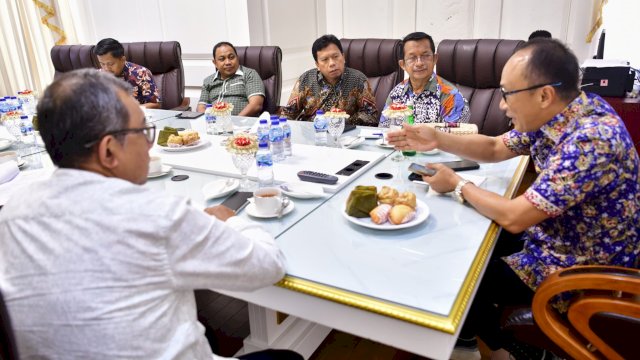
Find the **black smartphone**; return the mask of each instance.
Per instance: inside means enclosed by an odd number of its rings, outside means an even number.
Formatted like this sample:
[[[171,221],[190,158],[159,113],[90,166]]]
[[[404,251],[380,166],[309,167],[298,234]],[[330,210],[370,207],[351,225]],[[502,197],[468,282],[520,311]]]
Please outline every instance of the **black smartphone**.
[[[431,176],[435,175],[436,171],[416,163],[411,163],[408,169],[413,173],[415,173],[420,175],[424,175]]]
[[[176,116],[177,118],[186,119],[194,119],[204,115],[204,113],[198,112],[187,111],[183,111],[183,112],[179,114]]]
[[[253,196],[253,192],[248,192],[238,191],[227,197],[221,204],[233,210],[237,213],[245,207],[250,202],[247,200]]]
[[[439,163],[448,167],[449,167],[455,171],[462,171],[479,169],[480,165],[476,162],[471,160],[461,160],[457,161],[445,162]]]

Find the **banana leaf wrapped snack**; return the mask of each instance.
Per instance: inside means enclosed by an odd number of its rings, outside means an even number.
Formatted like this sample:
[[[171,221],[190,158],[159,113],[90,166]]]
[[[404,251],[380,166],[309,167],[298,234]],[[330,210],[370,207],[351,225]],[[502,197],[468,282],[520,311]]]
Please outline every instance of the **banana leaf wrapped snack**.
[[[348,215],[358,218],[362,218],[369,217],[369,212],[377,206],[377,188],[374,186],[356,186],[355,190],[352,190],[347,200],[346,211]]]
[[[161,146],[167,146],[168,138],[169,140],[170,135],[173,135],[178,136],[178,131],[174,128],[166,126],[165,125],[164,129],[160,130],[158,137],[157,144]]]

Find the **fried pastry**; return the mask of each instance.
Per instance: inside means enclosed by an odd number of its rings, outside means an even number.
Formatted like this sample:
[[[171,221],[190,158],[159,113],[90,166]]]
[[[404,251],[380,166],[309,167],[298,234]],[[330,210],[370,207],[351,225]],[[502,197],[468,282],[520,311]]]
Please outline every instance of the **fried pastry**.
[[[369,214],[371,218],[372,221],[377,224],[381,224],[386,223],[388,219],[389,213],[392,207],[392,205],[386,204],[381,204],[372,210]]]
[[[396,205],[392,207],[389,213],[389,221],[393,224],[397,225],[405,223],[410,221],[414,219],[416,214],[415,210],[409,206],[403,204],[401,205]]]
[[[167,140],[167,146],[170,147],[179,147],[183,145],[183,139],[181,136],[171,134]]]
[[[394,205],[406,205],[412,208],[413,209],[415,209],[417,205],[416,196],[413,192],[407,192],[409,191],[401,193],[400,193],[398,197],[394,200]]]
[[[389,204],[393,205],[395,201],[399,194],[397,190],[393,188],[384,185],[378,194],[378,201],[382,204]]]

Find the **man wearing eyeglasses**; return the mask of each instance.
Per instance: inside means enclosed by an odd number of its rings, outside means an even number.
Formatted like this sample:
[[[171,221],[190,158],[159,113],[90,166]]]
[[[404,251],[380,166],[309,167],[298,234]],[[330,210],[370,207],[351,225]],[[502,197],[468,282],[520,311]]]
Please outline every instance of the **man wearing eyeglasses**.
[[[625,125],[609,104],[597,95],[579,91],[579,66],[575,55],[563,44],[556,40],[540,38],[527,42],[505,64],[501,77],[502,97],[500,106],[513,121],[514,129],[498,137],[478,135],[458,136],[437,131],[425,125],[407,126],[402,130],[389,133],[389,141],[399,149],[430,150],[436,148],[481,162],[495,162],[521,155],[531,155],[538,176],[523,195],[511,200],[485,190],[462,178],[445,166],[435,164],[427,165],[437,171],[435,175],[422,177],[435,190],[441,193],[451,192],[460,203],[466,201],[478,211],[514,234],[524,231],[522,237],[524,248],[520,251],[501,258],[494,256],[488,267],[460,335],[472,349],[477,335],[493,350],[504,348],[517,358],[540,358],[541,350],[529,349],[500,331],[499,324],[500,309],[508,305],[530,304],[537,286],[551,273],[575,265],[613,265],[636,268],[640,265],[640,205],[639,158]],[[560,311],[566,310],[567,302],[563,299],[555,304]]]
[[[122,44],[116,40],[111,38],[104,38],[95,45],[94,51],[100,65],[100,70],[109,73],[124,80],[129,83],[132,88],[133,95],[140,104],[147,108],[161,108],[161,100],[158,89],[153,78],[150,70],[140,65],[127,61]]]
[[[192,206],[187,199],[170,196],[139,186],[146,182],[149,162],[148,151],[153,143],[155,126],[146,124],[143,112],[131,94],[126,83],[102,72],[85,69],[66,73],[48,87],[38,105],[39,129],[51,159],[58,167],[49,179],[36,183],[10,199],[0,212],[0,286],[8,308],[21,357],[28,358],[161,359],[216,359],[197,319],[194,289],[221,289],[249,291],[275,283],[284,276],[284,258],[271,236],[257,225],[240,219],[222,205],[200,210]],[[259,358],[302,359],[298,355],[287,352]],[[252,354],[239,358],[252,359]]]
[[[408,73],[409,77],[394,87],[387,98],[385,108],[394,102],[406,104],[413,103],[414,111],[414,123],[420,123],[445,122],[468,123],[470,118],[470,111],[466,100],[453,84],[437,75],[434,69],[438,59],[435,49],[435,45],[431,36],[423,32],[415,32],[407,35],[402,42],[402,58],[399,62],[400,67]],[[389,120],[384,116],[380,116],[379,127],[389,127]]]

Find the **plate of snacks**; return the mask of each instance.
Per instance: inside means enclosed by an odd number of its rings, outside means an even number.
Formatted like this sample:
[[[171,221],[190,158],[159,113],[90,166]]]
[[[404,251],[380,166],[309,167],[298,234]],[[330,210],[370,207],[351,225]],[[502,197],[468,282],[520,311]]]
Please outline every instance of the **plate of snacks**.
[[[200,139],[198,132],[193,130],[178,131],[175,129],[170,127],[166,127],[162,130],[161,130],[158,136],[157,144],[165,151],[188,151],[205,146],[209,141],[205,139]]]
[[[429,217],[429,207],[422,201],[416,199],[416,195],[412,192],[400,192],[393,188],[384,185],[378,193],[376,186],[356,186],[349,196],[343,215],[349,221],[357,225],[378,230],[394,230],[412,227],[424,222]]]

